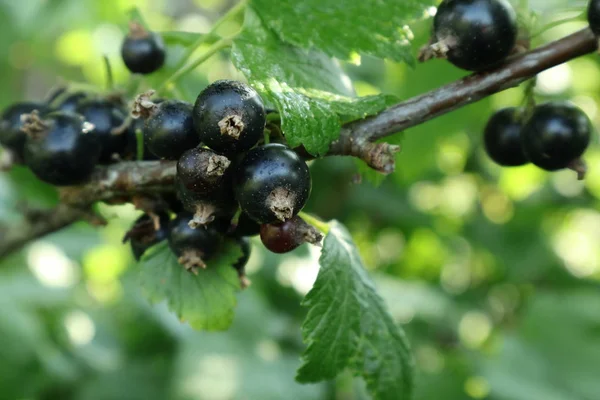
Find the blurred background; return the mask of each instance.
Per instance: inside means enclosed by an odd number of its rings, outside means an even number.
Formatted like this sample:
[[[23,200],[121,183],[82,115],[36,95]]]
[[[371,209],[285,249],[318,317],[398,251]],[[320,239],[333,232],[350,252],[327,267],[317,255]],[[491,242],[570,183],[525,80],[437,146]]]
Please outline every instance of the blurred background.
[[[402,145],[396,173],[382,180],[351,159],[333,158],[312,162],[313,192],[307,211],[326,219],[339,219],[349,228],[394,317],[408,333],[416,359],[418,399],[589,400],[600,399],[600,149],[596,135],[585,157],[590,170],[586,180],[580,183],[570,170],[550,174],[530,166],[502,169],[492,164],[483,151],[480,135],[488,117],[498,108],[521,104],[524,90],[517,87],[391,138]],[[120,239],[139,214],[131,206],[98,206],[111,223],[102,229],[80,224],[39,241],[0,262],[0,399],[209,399],[366,399],[362,382],[344,373],[337,380],[317,385],[299,385],[293,381],[303,347],[299,329],[305,313],[299,302],[311,287],[318,270],[318,249],[303,247],[286,256],[276,256],[255,245],[247,270],[253,286],[239,294],[236,321],[225,333],[198,333],[181,323],[162,304],[150,305],[141,293],[132,256]],[[102,55],[109,57],[117,85],[132,84],[119,55],[131,8],[137,7],[153,30],[203,32],[236,1],[215,0],[0,0],[0,108],[19,100],[41,100],[53,86],[69,81],[76,87],[107,87]],[[362,61],[344,65],[360,94],[389,93],[406,99],[465,75],[442,60],[412,68],[362,57]],[[568,99],[582,108],[597,127],[600,120],[600,57],[591,55],[554,68],[538,76],[536,100]],[[36,180],[28,171],[18,168],[0,176],[0,220],[4,223],[19,224],[18,205],[49,207],[57,203],[56,190]],[[533,45],[549,42],[585,26],[584,17],[539,33],[548,23],[582,14],[587,2],[567,0],[532,0],[528,6],[538,13]],[[207,62],[178,86],[178,97],[191,102],[207,83],[222,78],[242,79],[223,54]],[[170,43],[167,69],[152,77],[159,82],[184,52],[180,42]],[[427,40],[430,20],[413,24],[415,50]],[[233,21],[220,28],[234,33],[239,27]]]

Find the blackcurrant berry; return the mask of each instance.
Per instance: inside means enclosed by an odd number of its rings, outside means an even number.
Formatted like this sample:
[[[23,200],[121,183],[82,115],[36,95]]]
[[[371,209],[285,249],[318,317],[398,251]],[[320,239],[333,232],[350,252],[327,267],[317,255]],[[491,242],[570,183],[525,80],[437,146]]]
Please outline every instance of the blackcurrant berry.
[[[574,166],[589,144],[592,129],[590,121],[580,109],[573,105],[563,102],[550,102],[536,107],[532,115],[524,127],[522,133],[522,140],[525,153],[533,164],[545,170],[552,171]]]
[[[125,133],[121,134],[116,134],[112,131],[122,125],[126,118],[125,112],[118,105],[106,100],[90,100],[80,103],[76,111],[83,116],[87,122],[91,123],[95,128],[92,134],[98,137],[101,148],[101,153],[100,162],[104,164],[113,162],[115,155],[119,155],[123,153],[126,147],[127,136]]]
[[[242,255],[236,262],[233,266],[237,271],[240,282],[242,288],[245,288],[249,286],[250,282],[246,277],[245,268],[250,258],[251,252],[251,245],[249,239],[244,237],[239,237],[241,238],[236,238],[236,242],[240,247],[242,251]]]
[[[81,92],[74,92],[63,99],[60,103],[56,108],[57,111],[70,112],[76,112],[80,104],[88,99],[88,94]]]
[[[507,0],[444,0],[439,6],[434,19],[434,39],[452,64],[465,70],[479,71],[499,63],[509,55],[515,46],[517,35],[517,24],[515,11]]]
[[[600,0],[590,0],[587,11],[588,20],[590,28],[594,33],[595,35],[600,36]]]
[[[93,134],[93,126],[86,122],[82,116],[76,114],[56,112],[49,114],[42,120],[36,111],[25,116],[23,128],[28,135],[24,150],[25,162],[36,176],[43,181],[58,186],[65,186],[81,184],[89,178],[100,157],[100,149],[97,136]]]
[[[290,219],[303,208],[310,194],[311,188],[311,177],[307,164],[293,151],[282,144],[269,144],[251,149],[238,166],[234,178],[234,187],[236,198],[244,212],[257,222],[262,224]]]
[[[254,89],[241,82],[225,80],[215,82],[206,88],[198,97],[195,104],[193,113],[195,126],[202,143],[214,150],[221,153],[228,154],[243,152],[254,146],[263,136],[265,125],[265,111],[261,98]]]
[[[177,165],[177,176],[180,182],[188,189],[194,192],[201,193],[205,193],[216,190],[220,186],[225,185],[229,174],[226,174],[231,163],[227,157],[220,155],[209,149],[199,147],[186,151],[179,159]]]
[[[165,159],[176,160],[186,151],[199,145],[200,141],[194,129],[192,114],[192,105],[186,102],[175,100],[167,100],[155,106],[146,122],[144,134],[144,140],[149,150],[156,156]]]
[[[23,126],[21,116],[36,110],[42,115],[46,113],[48,109],[46,105],[40,103],[30,102],[23,102],[14,104],[7,108],[3,113],[0,122],[0,143],[7,149],[13,152],[16,157],[22,161],[23,157],[23,150],[26,139],[26,135],[21,129]]]
[[[168,213],[160,213],[158,221],[158,227],[155,220],[148,215],[144,215],[139,218],[125,236],[123,240],[125,242],[129,241],[134,255],[135,259],[139,261],[144,253],[154,245],[168,238],[168,228],[170,219]]]
[[[188,222],[193,216],[188,213],[180,213],[169,225],[169,244],[171,249],[179,259],[179,262],[189,271],[196,273],[198,268],[206,268],[205,261],[209,260],[218,250],[222,242],[222,233],[217,230],[215,226],[210,225],[204,228],[198,229],[193,229],[189,227]]]
[[[297,215],[291,219],[283,223],[263,224],[260,229],[260,238],[265,247],[272,252],[277,253],[286,253],[295,249],[304,243],[320,244],[323,236],[313,227],[308,224]]]
[[[183,205],[184,209],[194,214],[189,223],[190,227],[202,229],[201,227],[211,223],[217,219],[224,218],[231,220],[235,212],[236,204],[229,180],[221,186],[210,192],[197,192],[187,189],[177,178],[176,183],[176,192],[179,199]]]
[[[496,112],[489,120],[484,131],[484,139],[485,149],[490,158],[500,165],[505,166],[517,166],[526,164],[528,160],[523,150],[522,146],[521,133],[524,125],[523,114],[524,110],[516,108],[506,108]]]
[[[130,25],[130,30],[129,34],[125,39],[122,45],[121,54],[124,62],[127,67],[132,73],[149,74],[161,68],[165,62],[166,54],[165,45],[161,36],[154,32],[148,32],[139,23],[133,22]]]

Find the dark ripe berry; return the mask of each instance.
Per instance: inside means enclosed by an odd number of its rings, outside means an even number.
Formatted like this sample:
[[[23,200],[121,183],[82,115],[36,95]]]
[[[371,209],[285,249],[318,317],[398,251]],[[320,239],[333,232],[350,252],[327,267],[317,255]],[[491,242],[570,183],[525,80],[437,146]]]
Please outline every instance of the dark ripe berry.
[[[41,115],[45,114],[48,110],[47,106],[43,104],[32,102],[23,102],[10,105],[3,113],[0,122],[0,143],[6,148],[12,151],[19,159],[23,160],[23,150],[26,139],[26,134],[20,129],[24,126],[21,117],[23,115],[28,114],[37,109]]]
[[[170,220],[168,213],[161,213],[158,217],[158,227],[155,220],[148,215],[144,215],[139,218],[125,236],[124,242],[129,241],[134,255],[135,259],[139,261],[144,253],[150,248],[160,242],[167,239],[168,235],[168,228]]]
[[[215,82],[206,88],[198,97],[194,106],[194,123],[199,136],[202,143],[214,150],[221,153],[228,154],[243,152],[254,146],[263,136],[266,121],[264,108],[261,98],[254,89],[241,82],[225,80]]]
[[[201,227],[212,223],[215,219],[222,218],[231,219],[235,213],[236,205],[233,193],[231,189],[231,185],[228,181],[213,191],[207,192],[196,192],[188,189],[181,183],[179,179],[176,179],[176,193],[184,208],[186,210],[193,214],[189,222],[190,227],[201,229]]]
[[[121,126],[126,118],[125,112],[118,106],[111,102],[104,100],[90,100],[80,103],[77,109],[77,113],[82,114],[86,121],[95,126],[92,134],[98,137],[101,148],[101,153],[100,162],[104,164],[113,162],[115,156],[123,153],[126,146],[126,134],[114,134],[113,130]]]
[[[218,251],[223,239],[222,234],[214,226],[210,225],[204,228],[196,229],[189,228],[188,222],[193,216],[188,213],[180,213],[169,225],[169,244],[171,249],[179,259],[179,262],[190,271],[195,272],[197,268],[206,268],[204,262],[211,258]]]
[[[144,136],[145,143],[150,151],[156,156],[163,159],[176,160],[186,151],[199,145],[200,141],[194,129],[192,114],[192,105],[186,102],[175,100],[167,100],[157,105],[149,117],[146,121]]]
[[[434,19],[434,40],[447,50],[446,54],[449,61],[456,66],[463,69],[475,71],[483,70],[500,62],[506,58],[514,48],[517,37],[517,24],[515,11],[507,0],[444,0],[439,6]]]
[[[248,216],[246,213],[242,212],[235,227],[235,228],[231,234],[236,237],[255,236],[260,233],[260,224],[259,224]]]
[[[590,0],[587,11],[588,20],[590,28],[596,36],[600,35],[600,0]]]
[[[521,133],[524,125],[523,114],[524,110],[516,108],[506,108],[496,112],[489,120],[484,131],[484,139],[485,149],[490,158],[500,165],[505,166],[517,166],[527,164],[528,160],[523,150],[522,146]]]
[[[318,244],[322,240],[322,236],[316,229],[309,225],[299,217],[296,216],[291,219],[283,223],[263,224],[260,229],[260,238],[265,247],[272,252],[280,254],[289,252],[295,249],[304,243]]]
[[[41,180],[57,186],[65,186],[81,184],[89,178],[100,156],[100,149],[97,136],[93,134],[93,128],[79,114],[57,112],[48,114],[42,121],[37,112],[27,115],[24,127],[28,135],[24,150],[25,162],[36,176]]]
[[[205,193],[216,190],[221,186],[227,184],[228,173],[228,169],[231,163],[227,157],[220,155],[209,149],[197,147],[186,151],[179,159],[177,165],[177,176],[180,182],[189,190],[199,193]]]
[[[83,92],[75,92],[65,97],[62,101],[56,108],[56,110],[66,112],[76,112],[80,104],[88,99],[89,96]]]
[[[235,170],[234,187],[236,198],[244,212],[257,222],[263,224],[290,219],[303,208],[310,194],[311,188],[311,177],[307,164],[293,151],[282,144],[268,144],[250,150]]]
[[[149,74],[161,68],[165,62],[166,54],[165,45],[161,36],[154,32],[148,32],[138,23],[132,22],[130,25],[130,33],[124,40],[121,50],[121,54],[124,62],[127,67],[132,73]]]
[[[550,171],[566,168],[579,159],[586,149],[589,143],[592,129],[590,121],[584,113],[577,107],[568,103],[560,102],[550,102],[536,107],[531,117],[523,128],[522,138],[524,150],[532,163],[541,168]]]

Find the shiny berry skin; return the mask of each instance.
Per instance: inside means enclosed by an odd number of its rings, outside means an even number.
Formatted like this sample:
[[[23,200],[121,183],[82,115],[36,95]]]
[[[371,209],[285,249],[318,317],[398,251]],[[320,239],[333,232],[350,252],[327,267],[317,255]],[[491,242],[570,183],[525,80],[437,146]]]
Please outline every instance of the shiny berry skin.
[[[196,129],[202,143],[215,151],[225,154],[231,154],[243,152],[254,146],[263,136],[266,120],[264,107],[261,99],[256,91],[244,83],[228,80],[222,80],[215,82],[206,88],[198,97],[194,106],[193,116]]]
[[[296,153],[283,144],[268,144],[251,149],[237,167],[234,177],[234,189],[237,201],[244,212],[258,223],[262,224],[286,220],[300,212],[308,199],[311,189],[311,176],[307,165]]]
[[[192,250],[199,251],[202,255],[203,260],[205,261],[214,255],[219,248],[222,242],[222,234],[216,229],[216,225],[198,229],[193,229],[189,227],[188,222],[193,216],[188,213],[180,213],[169,225],[169,244],[171,249],[177,256],[181,256],[187,250]]]
[[[179,179],[176,179],[176,190],[177,196],[183,206],[183,208],[194,215],[189,221],[190,226],[194,228],[201,229],[202,227],[212,223],[216,219],[223,218],[231,220],[237,208],[229,179],[219,187],[212,191],[206,192],[197,192],[186,188]]]
[[[443,43],[448,47],[447,58],[454,65],[465,70],[478,71],[494,66],[504,60],[511,52],[515,45],[517,37],[517,21],[515,11],[507,0],[444,0],[439,6],[434,19],[434,40],[439,43]]]
[[[58,186],[66,186],[84,183],[91,176],[92,172],[100,157],[100,148],[97,137],[86,125],[82,116],[71,113],[56,112],[46,115],[42,121],[44,129],[34,135],[28,136],[25,144],[24,153],[26,164],[39,179],[48,183]]]
[[[229,184],[228,180],[230,176],[229,168],[231,161],[225,157],[220,155],[209,149],[197,147],[186,151],[179,159],[177,165],[177,176],[180,182],[188,189],[198,193],[205,193],[219,189],[219,186]]]
[[[523,149],[532,163],[545,170],[552,171],[566,168],[583,154],[589,145],[592,127],[588,118],[577,106],[564,102],[549,102],[536,107],[533,113],[523,129],[522,134]]]
[[[159,214],[160,228],[156,230],[152,219],[150,216],[146,215],[141,216],[134,224],[130,231],[126,235],[125,240],[129,240],[133,254],[135,259],[139,261],[145,252],[152,247],[162,241],[167,239],[168,235],[168,228],[170,220],[169,215],[165,213]]]
[[[121,55],[126,66],[132,73],[147,74],[153,73],[162,67],[166,58],[166,53],[164,41],[160,35],[154,32],[149,32],[135,22],[130,25],[130,33],[123,41],[121,49]]]
[[[21,120],[21,115],[28,114],[37,109],[42,115],[48,111],[47,105],[33,102],[24,102],[11,105],[4,111],[0,120],[0,143],[6,148],[14,152],[17,157],[22,160],[23,158],[23,150],[26,139],[26,134],[21,131],[23,124]]]
[[[590,28],[596,36],[600,36],[600,0],[590,0],[587,11],[587,15]]]
[[[57,111],[70,112],[76,112],[80,104],[88,99],[89,96],[83,92],[74,92],[62,100],[62,101],[56,108]]]
[[[171,160],[176,160],[186,151],[199,145],[200,141],[195,131],[192,116],[192,105],[186,102],[175,100],[167,100],[157,105],[151,116],[146,121],[144,135],[144,141],[151,153],[160,158]]]
[[[267,249],[274,253],[281,254],[289,252],[295,249],[306,242],[300,232],[299,234],[299,228],[301,225],[299,222],[300,218],[297,216],[283,223],[265,224],[261,225],[260,232],[260,237],[263,244]]]
[[[524,123],[522,114],[524,110],[510,107],[498,111],[489,119],[484,132],[484,141],[485,149],[490,158],[498,164],[504,166],[520,166],[529,162],[523,150],[522,145],[521,134]]]
[[[111,102],[104,100],[90,100],[80,103],[76,112],[82,115],[86,121],[94,125],[94,129],[92,134],[98,137],[101,148],[101,152],[100,163],[105,164],[114,162],[114,157],[123,153],[126,147],[127,136],[126,133],[118,135],[113,134],[113,129],[122,125],[126,118],[125,112],[118,106]]]

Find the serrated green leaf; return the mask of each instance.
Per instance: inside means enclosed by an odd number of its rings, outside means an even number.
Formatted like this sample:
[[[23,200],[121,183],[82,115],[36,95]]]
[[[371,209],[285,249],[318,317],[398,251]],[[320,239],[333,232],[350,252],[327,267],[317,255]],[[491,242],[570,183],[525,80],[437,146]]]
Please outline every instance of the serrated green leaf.
[[[282,127],[289,145],[293,147],[304,145],[307,151],[316,156],[325,154],[331,143],[338,138],[342,119],[345,121],[360,118],[379,112],[389,104],[390,96],[371,96],[363,98],[353,98],[354,92],[347,77],[336,62],[320,52],[304,50],[284,43],[266,27],[252,10],[247,10],[244,28],[241,34],[235,38],[232,54],[233,62],[257,90],[277,107],[281,115]]]
[[[332,379],[345,368],[349,368],[364,378],[368,388],[374,399],[387,400],[410,399],[413,386],[413,361],[407,341],[401,328],[395,324],[362,264],[359,254],[347,230],[335,220],[324,242],[322,255],[320,259],[321,268],[314,286],[302,303],[310,309],[302,327],[304,339],[308,346],[303,356],[303,364],[298,372],[297,379],[301,382],[315,382],[326,379]]]
[[[166,300],[169,307],[183,321],[188,322],[194,329],[211,331],[226,330],[232,322],[236,303],[236,293],[241,288],[236,271],[232,266],[241,255],[241,251],[237,245],[229,244],[224,247],[219,256],[207,262],[207,269],[199,271],[197,276],[192,274],[179,264],[176,257],[165,242],[161,242],[146,253],[139,264],[142,287],[152,302],[158,302]]]
[[[321,50],[332,56],[344,59],[350,59],[353,53],[365,54],[414,64],[414,57],[411,50],[410,42],[413,35],[407,25],[425,16],[425,10],[437,2],[433,0],[371,0],[351,1],[329,0],[251,0],[251,4],[258,13],[263,21],[285,41],[304,48],[313,48]]]

